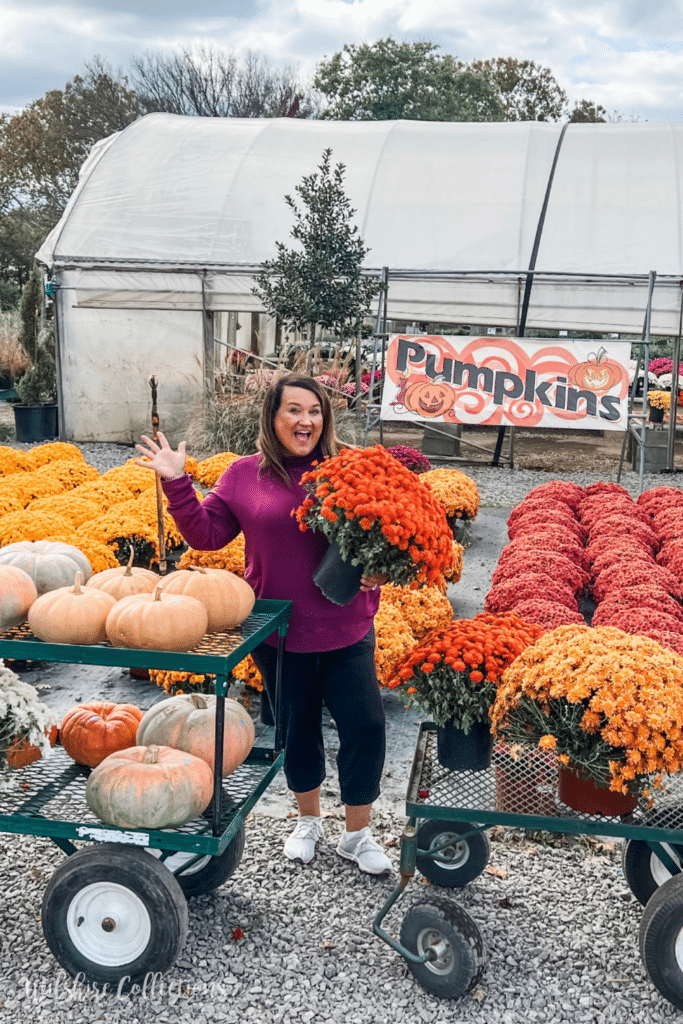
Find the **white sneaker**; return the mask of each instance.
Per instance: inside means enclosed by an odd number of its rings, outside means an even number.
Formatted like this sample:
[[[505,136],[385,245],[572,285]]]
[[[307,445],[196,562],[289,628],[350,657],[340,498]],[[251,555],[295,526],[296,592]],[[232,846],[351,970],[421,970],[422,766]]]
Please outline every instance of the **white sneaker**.
[[[356,863],[361,871],[372,874],[382,874],[393,870],[391,862],[377,842],[373,839],[370,828],[367,826],[350,836],[344,830],[337,847],[337,854]]]
[[[323,836],[323,830],[321,820],[318,816],[300,816],[293,831],[286,841],[284,847],[285,856],[291,860],[298,860],[304,863],[309,863],[313,858],[317,841]]]

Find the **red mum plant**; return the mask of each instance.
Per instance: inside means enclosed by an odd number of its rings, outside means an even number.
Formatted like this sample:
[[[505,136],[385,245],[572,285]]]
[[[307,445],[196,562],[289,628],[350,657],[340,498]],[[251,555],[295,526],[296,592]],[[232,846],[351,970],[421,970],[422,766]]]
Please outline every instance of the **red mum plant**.
[[[578,611],[578,603],[570,586],[543,573],[527,572],[497,584],[490,589],[484,603],[485,611],[497,614],[507,611],[517,606],[522,601],[539,598],[556,602],[574,611]]]
[[[531,512],[537,512],[542,514],[546,510],[553,510],[561,512],[565,515],[569,514],[574,518],[570,508],[564,503],[558,500],[549,498],[537,499],[531,499],[525,498],[523,501],[513,508],[507,521],[508,528],[512,525],[519,519]]]
[[[629,499],[629,503],[619,497],[619,499],[606,501],[589,499],[590,503],[583,503],[579,511],[579,520],[589,531],[594,525],[608,517],[615,515],[625,516],[642,523],[647,527],[652,528],[652,520],[645,511],[638,507],[634,502]]]
[[[645,609],[650,609],[663,612],[683,623],[683,611],[677,601],[660,588],[649,583],[644,583],[639,585],[617,589],[609,592],[605,598],[599,605],[593,616],[593,625],[613,624],[607,620],[614,610]]]
[[[641,609],[627,609],[621,610],[615,609],[601,621],[598,625],[614,627],[632,635],[644,635],[649,636],[652,629],[663,630],[683,635],[683,624],[676,618],[666,613],[649,608]]]
[[[621,552],[627,561],[629,556],[640,559],[640,555],[646,555],[648,562],[654,562],[654,557],[651,545],[640,541],[634,537],[621,535],[605,537],[601,535],[589,542],[585,550],[590,561],[591,569],[599,557],[609,552]]]
[[[473,724],[489,722],[489,709],[495,696],[496,684],[502,673],[524,650],[544,633],[537,625],[527,623],[514,613],[499,616],[484,613],[469,619],[454,620],[448,627],[431,631],[411,652],[396,665],[393,676],[388,681],[389,689],[408,684],[407,692],[412,702],[431,716],[438,726],[454,725],[467,733]]]
[[[638,540],[642,546],[648,547],[654,555],[659,548],[659,543],[655,534],[651,528],[630,517],[616,514],[602,519],[589,531],[589,544],[598,538],[627,536]]]
[[[585,549],[574,537],[555,527],[549,526],[543,526],[529,533],[520,534],[502,550],[498,565],[502,563],[515,552],[523,550],[552,550],[562,554],[586,572],[589,568],[589,560]]]
[[[555,602],[541,599],[532,599],[519,602],[512,610],[527,622],[537,624],[546,631],[550,631],[562,625],[576,624],[586,624],[583,615]]]
[[[637,504],[653,516],[660,510],[669,507],[683,507],[683,491],[677,489],[669,486],[660,486],[648,490],[639,495],[636,500]]]
[[[585,543],[587,532],[576,519],[568,506],[566,514],[555,509],[539,510],[540,511],[526,510],[508,529],[508,535],[511,540],[515,539],[518,535],[536,530],[539,526],[552,525],[558,527],[566,533],[571,533],[581,544]]]
[[[680,521],[683,517],[683,507],[676,505],[669,505],[656,510],[650,519],[650,523],[654,531],[658,534],[661,528],[664,528],[670,524]]]
[[[429,471],[432,467],[430,461],[418,450],[412,447],[404,445],[399,445],[386,448],[387,452],[395,458],[403,465],[414,473],[419,474]]]
[[[661,517],[657,516],[652,520],[655,533],[661,546],[670,541],[683,539],[683,510],[672,510],[671,514],[667,514]]]
[[[570,481],[552,480],[534,488],[526,494],[526,499],[533,499],[549,497],[566,503],[572,510],[576,511],[585,493],[582,487]]]
[[[683,656],[683,635],[666,630],[650,629],[647,634],[649,638],[654,640],[663,646]]]
[[[593,583],[593,595],[596,602],[601,603],[609,592],[635,586],[639,586],[646,580],[651,584],[656,584],[670,595],[678,599],[683,598],[683,586],[672,573],[663,567],[656,565],[649,565],[645,571],[642,563],[635,562],[622,565],[614,565],[602,571]]]
[[[588,583],[589,575],[564,556],[548,550],[537,550],[535,551],[523,551],[509,557],[503,562],[499,561],[498,565],[492,576],[492,582],[494,586],[505,580],[513,578],[525,572],[538,572],[561,580],[569,586],[575,595],[584,591]]]
[[[587,486],[584,490],[585,496],[589,497],[598,494],[618,494],[623,496],[630,497],[628,490],[621,485],[611,482],[598,481]]]
[[[302,483],[311,494],[295,512],[301,530],[312,529],[322,531],[329,541],[339,545],[342,558],[362,567],[366,574],[386,574],[392,583],[402,586],[438,585],[446,587],[445,577],[452,572],[454,564],[453,539],[442,505],[420,478],[402,465],[381,446],[362,449],[343,449],[339,455],[325,460],[313,470],[302,475]]]
[[[631,550],[610,547],[597,556],[591,564],[590,575],[593,582],[605,570],[616,565],[624,566],[628,564],[637,563],[641,565],[641,574],[646,578],[648,566],[656,564],[652,554],[648,551],[638,548]]]

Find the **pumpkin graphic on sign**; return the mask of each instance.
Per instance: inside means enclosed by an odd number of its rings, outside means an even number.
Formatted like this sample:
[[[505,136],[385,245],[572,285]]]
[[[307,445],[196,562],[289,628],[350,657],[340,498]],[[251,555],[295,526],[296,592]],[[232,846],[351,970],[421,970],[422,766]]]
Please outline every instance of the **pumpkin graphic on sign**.
[[[407,409],[416,413],[423,417],[434,418],[442,415],[453,406],[455,399],[455,393],[451,386],[437,379],[433,380],[425,379],[412,384],[407,388],[404,400],[404,404]]]
[[[623,378],[623,367],[619,364],[606,358],[608,352],[604,347],[600,347],[597,353],[591,353],[585,362],[574,365],[568,372],[569,381],[578,388],[590,390],[597,392],[606,391],[610,389],[621,382]]]

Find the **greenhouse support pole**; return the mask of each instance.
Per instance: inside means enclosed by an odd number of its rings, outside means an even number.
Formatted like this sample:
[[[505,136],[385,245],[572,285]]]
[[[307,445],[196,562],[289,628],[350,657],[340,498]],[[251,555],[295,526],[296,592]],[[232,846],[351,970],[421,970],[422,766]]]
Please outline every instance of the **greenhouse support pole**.
[[[373,343],[373,349],[371,367],[371,381],[367,400],[364,446],[367,446],[369,430],[375,425],[371,423],[375,386],[375,374],[377,365],[378,343],[381,336],[382,349],[381,356],[381,374],[383,380],[385,367],[386,321],[386,296],[388,288],[388,267],[383,267],[381,278],[383,286],[379,296],[378,306]],[[380,444],[383,444],[383,434],[381,412],[381,385],[380,387],[380,407],[379,418]]]
[[[678,370],[681,352],[681,339],[683,324],[683,281],[681,281],[681,300],[679,312],[679,319],[678,334],[674,337],[673,356],[672,387],[669,420],[669,430],[667,456],[667,469],[669,473],[674,471],[676,427],[676,414],[678,406],[678,395],[679,391],[678,380]]]
[[[639,494],[643,492],[647,428],[647,403],[648,381],[649,351],[652,301],[656,275],[656,271],[649,271],[648,297],[643,335],[644,346],[643,351],[644,373],[642,412],[640,429],[641,439],[639,466]]]

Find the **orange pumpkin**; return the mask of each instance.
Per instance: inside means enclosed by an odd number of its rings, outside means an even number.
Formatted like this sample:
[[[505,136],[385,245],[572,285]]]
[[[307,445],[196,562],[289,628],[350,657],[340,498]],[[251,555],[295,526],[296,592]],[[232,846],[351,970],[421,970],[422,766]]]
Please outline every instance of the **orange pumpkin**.
[[[139,567],[133,567],[134,550],[131,546],[129,559],[127,565],[105,570],[92,576],[87,585],[102,590],[112,596],[117,601],[129,595],[153,591],[160,581],[159,575],[149,570]]]
[[[434,418],[442,415],[454,405],[455,399],[455,392],[448,383],[426,380],[416,382],[408,387],[404,399],[404,404],[407,409],[427,418]]]
[[[8,748],[7,753],[8,766],[15,769],[25,767],[32,763],[42,758],[42,753],[39,747],[30,743],[26,738],[20,739],[16,738]],[[49,739],[50,745],[54,747],[58,737],[58,727],[53,725],[49,734]]]
[[[571,384],[581,389],[591,390],[597,392],[607,391],[622,381],[624,372],[622,366],[606,358],[607,351],[604,347],[600,347],[597,353],[591,353],[587,361],[572,366],[568,373],[568,378]]]
[[[46,642],[66,644],[97,644],[106,639],[105,622],[108,614],[116,604],[115,599],[97,588],[84,587],[82,574],[77,571],[74,585],[50,591],[38,597],[29,610],[28,620],[33,633],[40,639]]]
[[[0,633],[16,626],[25,621],[31,606],[38,596],[37,587],[27,572],[15,566],[0,564]]]
[[[233,628],[242,622],[250,612],[255,601],[255,595],[249,584],[231,572],[221,569],[208,569],[196,566],[185,570],[179,570],[164,578],[162,585],[162,592],[188,595],[200,600],[207,610],[208,620],[207,633],[221,632]]]
[[[187,651],[194,647],[205,635],[208,622],[208,616],[204,605],[194,597],[177,594],[164,594],[159,584],[153,593],[144,593],[128,596],[115,603],[106,619],[106,635],[114,647],[132,648],[165,651]]]
[[[142,710],[131,703],[93,702],[74,706],[65,714],[60,727],[60,736],[61,744],[67,754],[78,763],[93,768],[102,762],[109,754],[135,745],[138,726],[144,714]]]
[[[212,772],[204,761],[185,752],[162,746],[153,745],[132,747],[110,754],[91,772],[86,785],[86,801],[90,809],[104,822],[122,828],[145,828],[160,829],[182,825],[196,817],[207,807],[213,794]]]
[[[213,769],[215,758],[215,719],[216,697],[212,695],[191,694],[176,696],[153,705],[145,714],[138,728],[137,744],[158,743],[185,750],[201,758]],[[242,706],[236,701],[225,698],[224,741],[222,775],[229,775],[245,760],[254,743],[255,731],[252,719]]]

